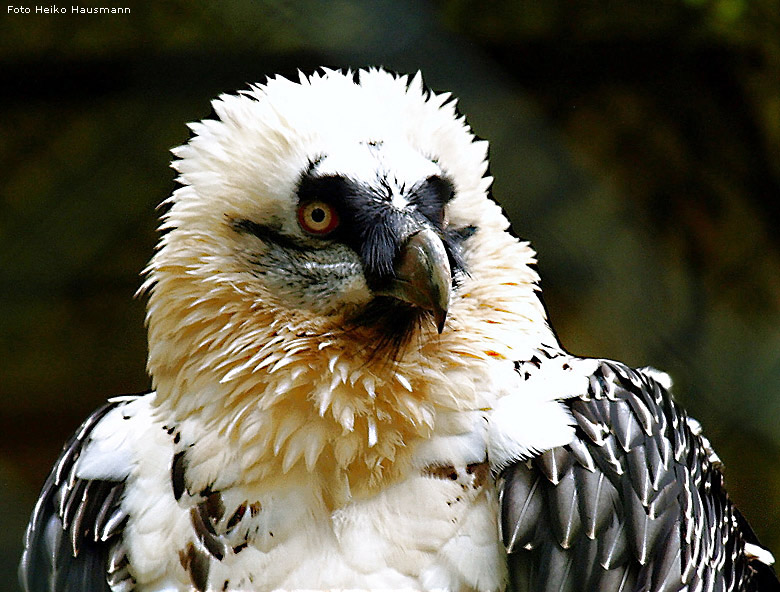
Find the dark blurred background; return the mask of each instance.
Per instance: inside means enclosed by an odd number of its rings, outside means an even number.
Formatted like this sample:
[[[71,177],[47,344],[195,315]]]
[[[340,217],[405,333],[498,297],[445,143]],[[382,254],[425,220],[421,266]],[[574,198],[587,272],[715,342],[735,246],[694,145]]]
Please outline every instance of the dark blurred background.
[[[13,590],[23,528],[45,476],[67,435],[108,395],[146,390],[144,301],[132,297],[156,239],[156,206],[174,186],[168,150],[189,138],[184,123],[210,115],[209,99],[277,73],[295,76],[296,69],[377,65],[408,72],[422,70],[430,88],[453,91],[477,134],[490,140],[495,197],[504,205],[518,234],[531,240],[538,250],[547,306],[563,343],[571,352],[663,368],[673,376],[677,398],[700,420],[726,465],[728,488],[763,540],[780,555],[780,4],[777,0],[484,1],[340,0],[332,2],[306,1],[107,0],[79,6],[130,7],[126,15],[35,14],[35,3],[21,3],[31,14],[0,14],[0,544],[0,589]]]

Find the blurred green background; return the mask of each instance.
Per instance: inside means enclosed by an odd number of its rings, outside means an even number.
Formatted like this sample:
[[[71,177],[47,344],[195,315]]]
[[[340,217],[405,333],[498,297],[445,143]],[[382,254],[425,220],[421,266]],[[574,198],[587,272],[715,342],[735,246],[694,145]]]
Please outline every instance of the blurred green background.
[[[515,231],[537,247],[547,306],[563,344],[572,352],[661,368],[673,375],[677,398],[700,420],[725,463],[728,488],[763,540],[780,554],[780,4],[775,0],[476,1],[342,0],[332,2],[159,0],[151,2],[107,0],[80,6],[129,6],[127,15],[42,15],[27,1],[31,14],[0,14],[0,575],[0,589],[13,590],[23,528],[45,476],[67,435],[108,395],[146,390],[144,301],[132,298],[156,239],[156,206],[174,187],[168,150],[189,138],[184,123],[210,115],[209,99],[278,73],[294,76],[297,69],[378,65],[409,73],[421,69],[432,89],[453,91],[477,134],[491,141],[494,194],[512,218]]]

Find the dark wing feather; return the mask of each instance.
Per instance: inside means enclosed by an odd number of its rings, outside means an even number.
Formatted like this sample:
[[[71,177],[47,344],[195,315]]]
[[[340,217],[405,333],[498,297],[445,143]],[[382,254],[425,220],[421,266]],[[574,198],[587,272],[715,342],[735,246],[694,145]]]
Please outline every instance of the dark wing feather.
[[[126,404],[125,400],[108,403],[93,413],[67,443],[44,485],[24,537],[24,550],[19,569],[21,588],[27,592],[76,592],[111,591],[109,583],[114,584],[116,590],[129,589],[133,582],[126,570],[127,562],[121,542],[120,535],[127,518],[119,504],[124,488],[124,482],[79,479],[75,474],[77,461],[87,444],[96,425],[114,408]]]
[[[509,553],[510,576],[514,590],[570,592],[611,591],[630,592],[669,592],[681,590],[746,591],[780,590],[774,571],[745,553],[745,543],[758,544],[755,535],[726,495],[718,463],[707,442],[691,429],[684,411],[675,404],[667,390],[647,372],[634,370],[613,362],[602,362],[591,378],[588,392],[566,402],[576,422],[576,438],[571,444],[545,452],[534,459],[507,467],[501,475],[502,534]]]

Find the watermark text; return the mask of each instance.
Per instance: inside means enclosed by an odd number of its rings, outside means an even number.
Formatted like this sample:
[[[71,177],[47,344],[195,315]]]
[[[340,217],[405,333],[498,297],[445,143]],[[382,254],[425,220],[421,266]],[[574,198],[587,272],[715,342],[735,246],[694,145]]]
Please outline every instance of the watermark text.
[[[37,5],[33,7],[23,6],[7,5],[7,14],[79,14],[83,15],[94,14],[130,14],[132,10],[128,7],[119,7],[115,6],[105,7],[88,7],[76,5]]]

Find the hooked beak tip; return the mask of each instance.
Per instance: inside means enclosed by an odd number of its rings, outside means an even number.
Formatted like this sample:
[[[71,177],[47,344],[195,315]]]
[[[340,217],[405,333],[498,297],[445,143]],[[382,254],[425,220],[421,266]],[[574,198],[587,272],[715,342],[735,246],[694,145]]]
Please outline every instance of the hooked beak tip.
[[[447,316],[451,291],[452,278],[448,255],[439,236],[431,228],[424,228],[407,239],[403,246],[395,267],[396,276],[390,287],[380,293],[409,303],[432,312],[439,335],[443,332]]]
[[[438,333],[440,334],[443,332],[446,320],[447,314],[447,310],[438,309],[433,311],[437,328]]]

